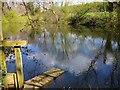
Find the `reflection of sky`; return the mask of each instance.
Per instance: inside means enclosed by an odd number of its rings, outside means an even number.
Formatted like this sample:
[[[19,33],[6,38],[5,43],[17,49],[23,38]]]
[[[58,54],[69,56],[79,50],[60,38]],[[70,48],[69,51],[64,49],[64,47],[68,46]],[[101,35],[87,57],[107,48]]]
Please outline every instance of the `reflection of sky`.
[[[90,65],[91,60],[93,60],[96,55],[98,51],[101,47],[102,43],[102,39],[94,39],[90,37],[85,38],[81,36],[77,40],[77,36],[73,34],[71,34],[69,33],[67,37],[70,37],[66,39],[68,39],[68,43],[65,44],[67,44],[69,43],[71,47],[70,47],[66,49],[68,53],[69,59],[68,61],[66,58],[61,59],[61,53],[63,57],[63,50],[61,41],[62,41],[60,37],[60,34],[58,34],[58,38],[56,39],[55,40],[55,45],[52,49],[51,40],[49,36],[49,32],[47,35],[48,37],[46,41],[46,46],[42,43],[44,43],[44,36],[42,33],[41,38],[38,42],[40,43],[35,45],[33,44],[29,44],[28,47],[29,49],[33,49],[31,50],[35,52],[29,54],[28,59],[32,59],[34,57],[38,60],[39,60],[44,63],[45,66],[56,66],[65,70],[68,71],[78,74],[78,73],[83,72],[87,70],[89,65]],[[111,59],[108,63],[107,61],[106,64],[111,65],[112,63]],[[64,40],[63,40],[64,42],[66,41]],[[43,49],[46,48],[46,50]],[[102,64],[101,62],[103,61],[99,62]],[[58,52],[59,50],[59,54]],[[39,46],[40,45],[42,46]],[[55,50],[52,50],[53,49]],[[46,51],[47,50],[49,51]],[[98,65],[99,67],[99,64]]]

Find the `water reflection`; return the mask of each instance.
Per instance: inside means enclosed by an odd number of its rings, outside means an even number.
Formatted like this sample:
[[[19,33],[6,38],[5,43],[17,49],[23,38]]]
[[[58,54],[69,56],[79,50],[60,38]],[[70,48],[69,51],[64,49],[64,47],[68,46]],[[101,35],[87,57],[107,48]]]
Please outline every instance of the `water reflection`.
[[[31,32],[27,32],[24,35],[24,31],[17,35],[17,39],[26,39],[30,42],[29,43],[26,47],[22,47],[23,57],[24,74],[25,80],[27,80],[35,76],[52,67],[58,67],[68,72],[65,73],[65,74],[55,81],[50,85],[47,87],[90,87],[88,88],[95,87],[119,87],[120,79],[119,77],[120,73],[119,69],[120,67],[119,62],[120,58],[119,53],[120,55],[120,36],[119,38],[120,32],[117,30],[100,29],[92,28],[87,28],[83,27],[76,29],[71,28],[70,26],[60,25],[61,26],[55,25],[51,25],[47,24],[47,25],[38,26],[38,28],[33,30],[28,30]],[[8,71],[10,72],[15,71],[12,66],[12,65],[8,64]],[[11,39],[15,39],[16,35],[11,37],[14,37]],[[9,62],[8,58],[7,59]]]

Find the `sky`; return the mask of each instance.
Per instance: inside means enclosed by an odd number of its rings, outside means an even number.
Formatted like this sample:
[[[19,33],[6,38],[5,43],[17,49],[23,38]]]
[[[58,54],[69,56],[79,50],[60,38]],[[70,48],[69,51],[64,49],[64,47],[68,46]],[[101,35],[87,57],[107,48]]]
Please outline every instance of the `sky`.
[[[81,3],[94,2],[100,2],[101,1],[102,2],[104,0],[70,0],[68,1],[75,3],[73,4]]]
[[[85,3],[94,2],[101,2],[106,1],[104,0],[65,0],[66,1],[67,1],[73,4]],[[39,2],[46,1],[55,1],[59,2],[64,0],[62,0],[23,0],[28,2],[35,1],[41,1]],[[0,0],[0,1],[5,2],[22,2],[22,0]],[[106,0],[107,1],[120,1],[120,0]]]
[[[100,1],[104,1],[102,0],[67,0],[67,1],[75,3],[82,2],[93,2]],[[22,0],[0,0],[3,2],[10,1],[14,1],[21,2]],[[36,1],[34,0],[24,0],[25,1],[29,1],[27,2],[32,1]],[[57,1],[62,1],[60,0],[54,0]],[[39,0],[37,1],[41,1],[43,0]],[[47,0],[45,0],[45,1],[46,1]],[[48,1],[49,1],[50,0],[48,0]],[[52,1],[53,0],[51,0],[51,1]]]

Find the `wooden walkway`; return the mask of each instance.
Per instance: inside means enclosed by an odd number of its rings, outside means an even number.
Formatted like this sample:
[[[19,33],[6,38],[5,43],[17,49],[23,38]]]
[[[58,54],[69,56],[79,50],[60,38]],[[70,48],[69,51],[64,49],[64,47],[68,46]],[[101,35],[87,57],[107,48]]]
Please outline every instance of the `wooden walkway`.
[[[56,68],[53,68],[43,73],[42,74],[35,77],[29,80],[24,82],[24,88],[23,86],[24,89],[31,88],[33,89],[38,88],[42,88],[48,85],[49,84],[58,77],[64,73],[64,71],[60,69]],[[4,87],[11,88],[16,88],[17,86],[16,76],[15,73],[8,73],[6,76],[5,81],[7,81],[6,85],[5,83],[6,86]]]

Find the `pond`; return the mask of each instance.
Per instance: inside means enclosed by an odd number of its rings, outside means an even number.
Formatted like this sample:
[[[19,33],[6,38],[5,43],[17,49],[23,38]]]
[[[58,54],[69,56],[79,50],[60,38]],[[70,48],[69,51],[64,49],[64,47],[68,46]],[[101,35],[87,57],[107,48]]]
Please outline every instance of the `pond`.
[[[84,88],[84,87],[88,88],[95,87],[99,88],[112,87],[119,87],[120,85],[120,77],[119,79],[120,73],[120,32],[118,29],[114,29],[110,28],[109,29],[101,28],[89,28],[81,26],[82,27],[77,28],[73,28],[67,25],[45,24],[43,25],[37,25],[37,28],[33,29],[23,28],[25,29],[19,28],[21,29],[17,31],[15,30],[9,31],[9,28],[5,30],[3,30],[5,39],[10,39],[12,40],[17,39],[28,40],[28,45],[24,47],[21,48],[22,52],[23,61],[24,77],[25,80],[28,80],[35,76],[40,74],[45,71],[53,67],[56,67],[62,69],[66,71],[64,74],[47,86],[47,88],[77,88],[79,87]],[[6,55],[6,60],[7,64],[8,72],[15,72],[15,59],[14,54],[15,53],[11,52]],[[8,47],[6,53],[9,49]]]

